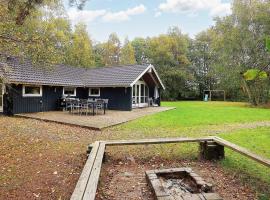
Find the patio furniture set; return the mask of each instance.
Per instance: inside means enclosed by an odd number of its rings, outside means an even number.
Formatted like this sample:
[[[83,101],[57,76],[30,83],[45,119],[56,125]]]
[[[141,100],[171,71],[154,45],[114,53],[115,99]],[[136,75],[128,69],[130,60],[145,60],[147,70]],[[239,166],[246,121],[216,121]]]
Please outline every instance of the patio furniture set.
[[[108,106],[108,99],[88,99],[70,98],[66,98],[65,101],[65,105],[64,110],[67,111],[72,114],[77,114],[81,115],[85,114],[86,115],[91,114],[94,116],[96,113],[97,115],[99,111],[103,111],[104,116],[106,114],[106,110]]]

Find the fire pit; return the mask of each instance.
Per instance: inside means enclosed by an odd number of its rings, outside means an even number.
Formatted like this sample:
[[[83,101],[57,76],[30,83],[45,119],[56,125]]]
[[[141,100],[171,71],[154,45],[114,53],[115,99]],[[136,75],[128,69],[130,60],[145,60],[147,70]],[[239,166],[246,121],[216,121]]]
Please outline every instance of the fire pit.
[[[153,170],[146,171],[146,175],[147,179],[151,186],[154,192],[155,196],[157,200],[222,200],[222,198],[217,194],[213,192],[212,185],[204,181],[200,176],[193,172],[191,168],[171,168],[173,169]]]

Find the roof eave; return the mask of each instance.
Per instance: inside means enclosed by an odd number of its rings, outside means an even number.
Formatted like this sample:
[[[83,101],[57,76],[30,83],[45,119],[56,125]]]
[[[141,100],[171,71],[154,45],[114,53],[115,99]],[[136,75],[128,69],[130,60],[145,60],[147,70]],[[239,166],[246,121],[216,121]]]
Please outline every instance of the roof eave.
[[[166,89],[161,80],[155,68],[151,63],[136,79],[130,84],[130,88],[131,87],[146,73],[150,68],[152,68],[158,80],[160,85],[161,85],[162,89],[164,90]]]

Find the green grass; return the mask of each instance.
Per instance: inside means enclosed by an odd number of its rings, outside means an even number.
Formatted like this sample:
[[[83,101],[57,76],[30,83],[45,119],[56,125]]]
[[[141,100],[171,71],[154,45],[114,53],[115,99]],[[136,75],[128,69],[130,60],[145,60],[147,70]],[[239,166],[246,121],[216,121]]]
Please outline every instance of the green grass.
[[[246,183],[254,187],[266,195],[269,200],[270,198],[270,191],[269,187],[270,183],[270,169],[237,153],[230,150],[226,149],[226,158],[222,162],[223,168],[227,169],[233,173],[237,173],[242,179]],[[245,129],[229,133],[224,133],[219,136],[238,145],[244,147],[253,152],[266,158],[270,158],[270,127],[259,127],[261,128],[249,129]]]
[[[223,131],[223,125],[229,124],[244,123],[262,121],[270,121],[270,109],[252,108],[244,103],[220,102],[163,102],[161,106],[169,106],[176,107],[176,109],[141,118],[137,120],[112,128],[113,131],[117,131],[121,134],[123,139],[153,137],[165,137],[172,136],[170,137],[181,136],[186,137],[206,135],[211,135],[217,132]]]
[[[248,107],[248,105],[244,103],[218,102],[164,102],[161,106],[169,106],[176,107],[176,109],[162,113],[157,114],[153,116],[149,116],[127,124],[122,127],[130,129],[135,129],[139,126],[141,128],[155,128],[157,127],[165,129],[171,129],[207,125],[216,125],[228,123],[243,122],[248,122],[264,120],[270,120],[270,110],[266,109],[258,108],[254,108]]]
[[[221,132],[218,136],[244,147],[266,158],[270,158],[270,124],[266,127],[260,127],[255,124],[264,121],[270,121],[270,109],[257,108],[253,108],[244,103],[220,102],[164,102],[161,106],[171,106],[176,107],[176,109],[149,116],[112,128],[111,130],[117,132],[117,138],[121,137],[122,139],[160,137],[197,137],[210,135],[214,135]],[[270,198],[270,169],[259,164],[241,155],[230,150],[226,149],[226,159],[221,162],[224,169],[236,174],[246,183],[255,188],[258,192],[266,195],[264,199]],[[178,156],[195,158],[196,154],[197,145],[182,145],[176,148],[172,145],[166,145],[162,147],[157,146],[151,150],[147,149],[140,149],[139,153],[143,153],[149,156],[156,154],[172,157]],[[248,128],[244,125],[251,124],[255,125]],[[244,123],[248,124],[242,125]]]

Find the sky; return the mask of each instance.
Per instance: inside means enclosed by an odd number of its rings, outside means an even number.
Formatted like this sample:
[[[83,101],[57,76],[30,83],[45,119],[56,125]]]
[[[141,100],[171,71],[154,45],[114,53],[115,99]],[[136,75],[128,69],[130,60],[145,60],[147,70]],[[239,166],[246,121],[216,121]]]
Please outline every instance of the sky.
[[[88,0],[82,11],[79,10],[73,7],[66,6],[67,13],[73,25],[79,22],[83,22],[87,25],[87,29],[92,39],[101,42],[106,41],[111,33],[115,32],[123,42],[126,37],[131,40],[137,37],[158,36],[159,34],[166,33],[169,27],[174,26],[178,26],[182,32],[192,37],[214,24],[213,18],[217,16],[225,16],[231,13],[231,0]]]

